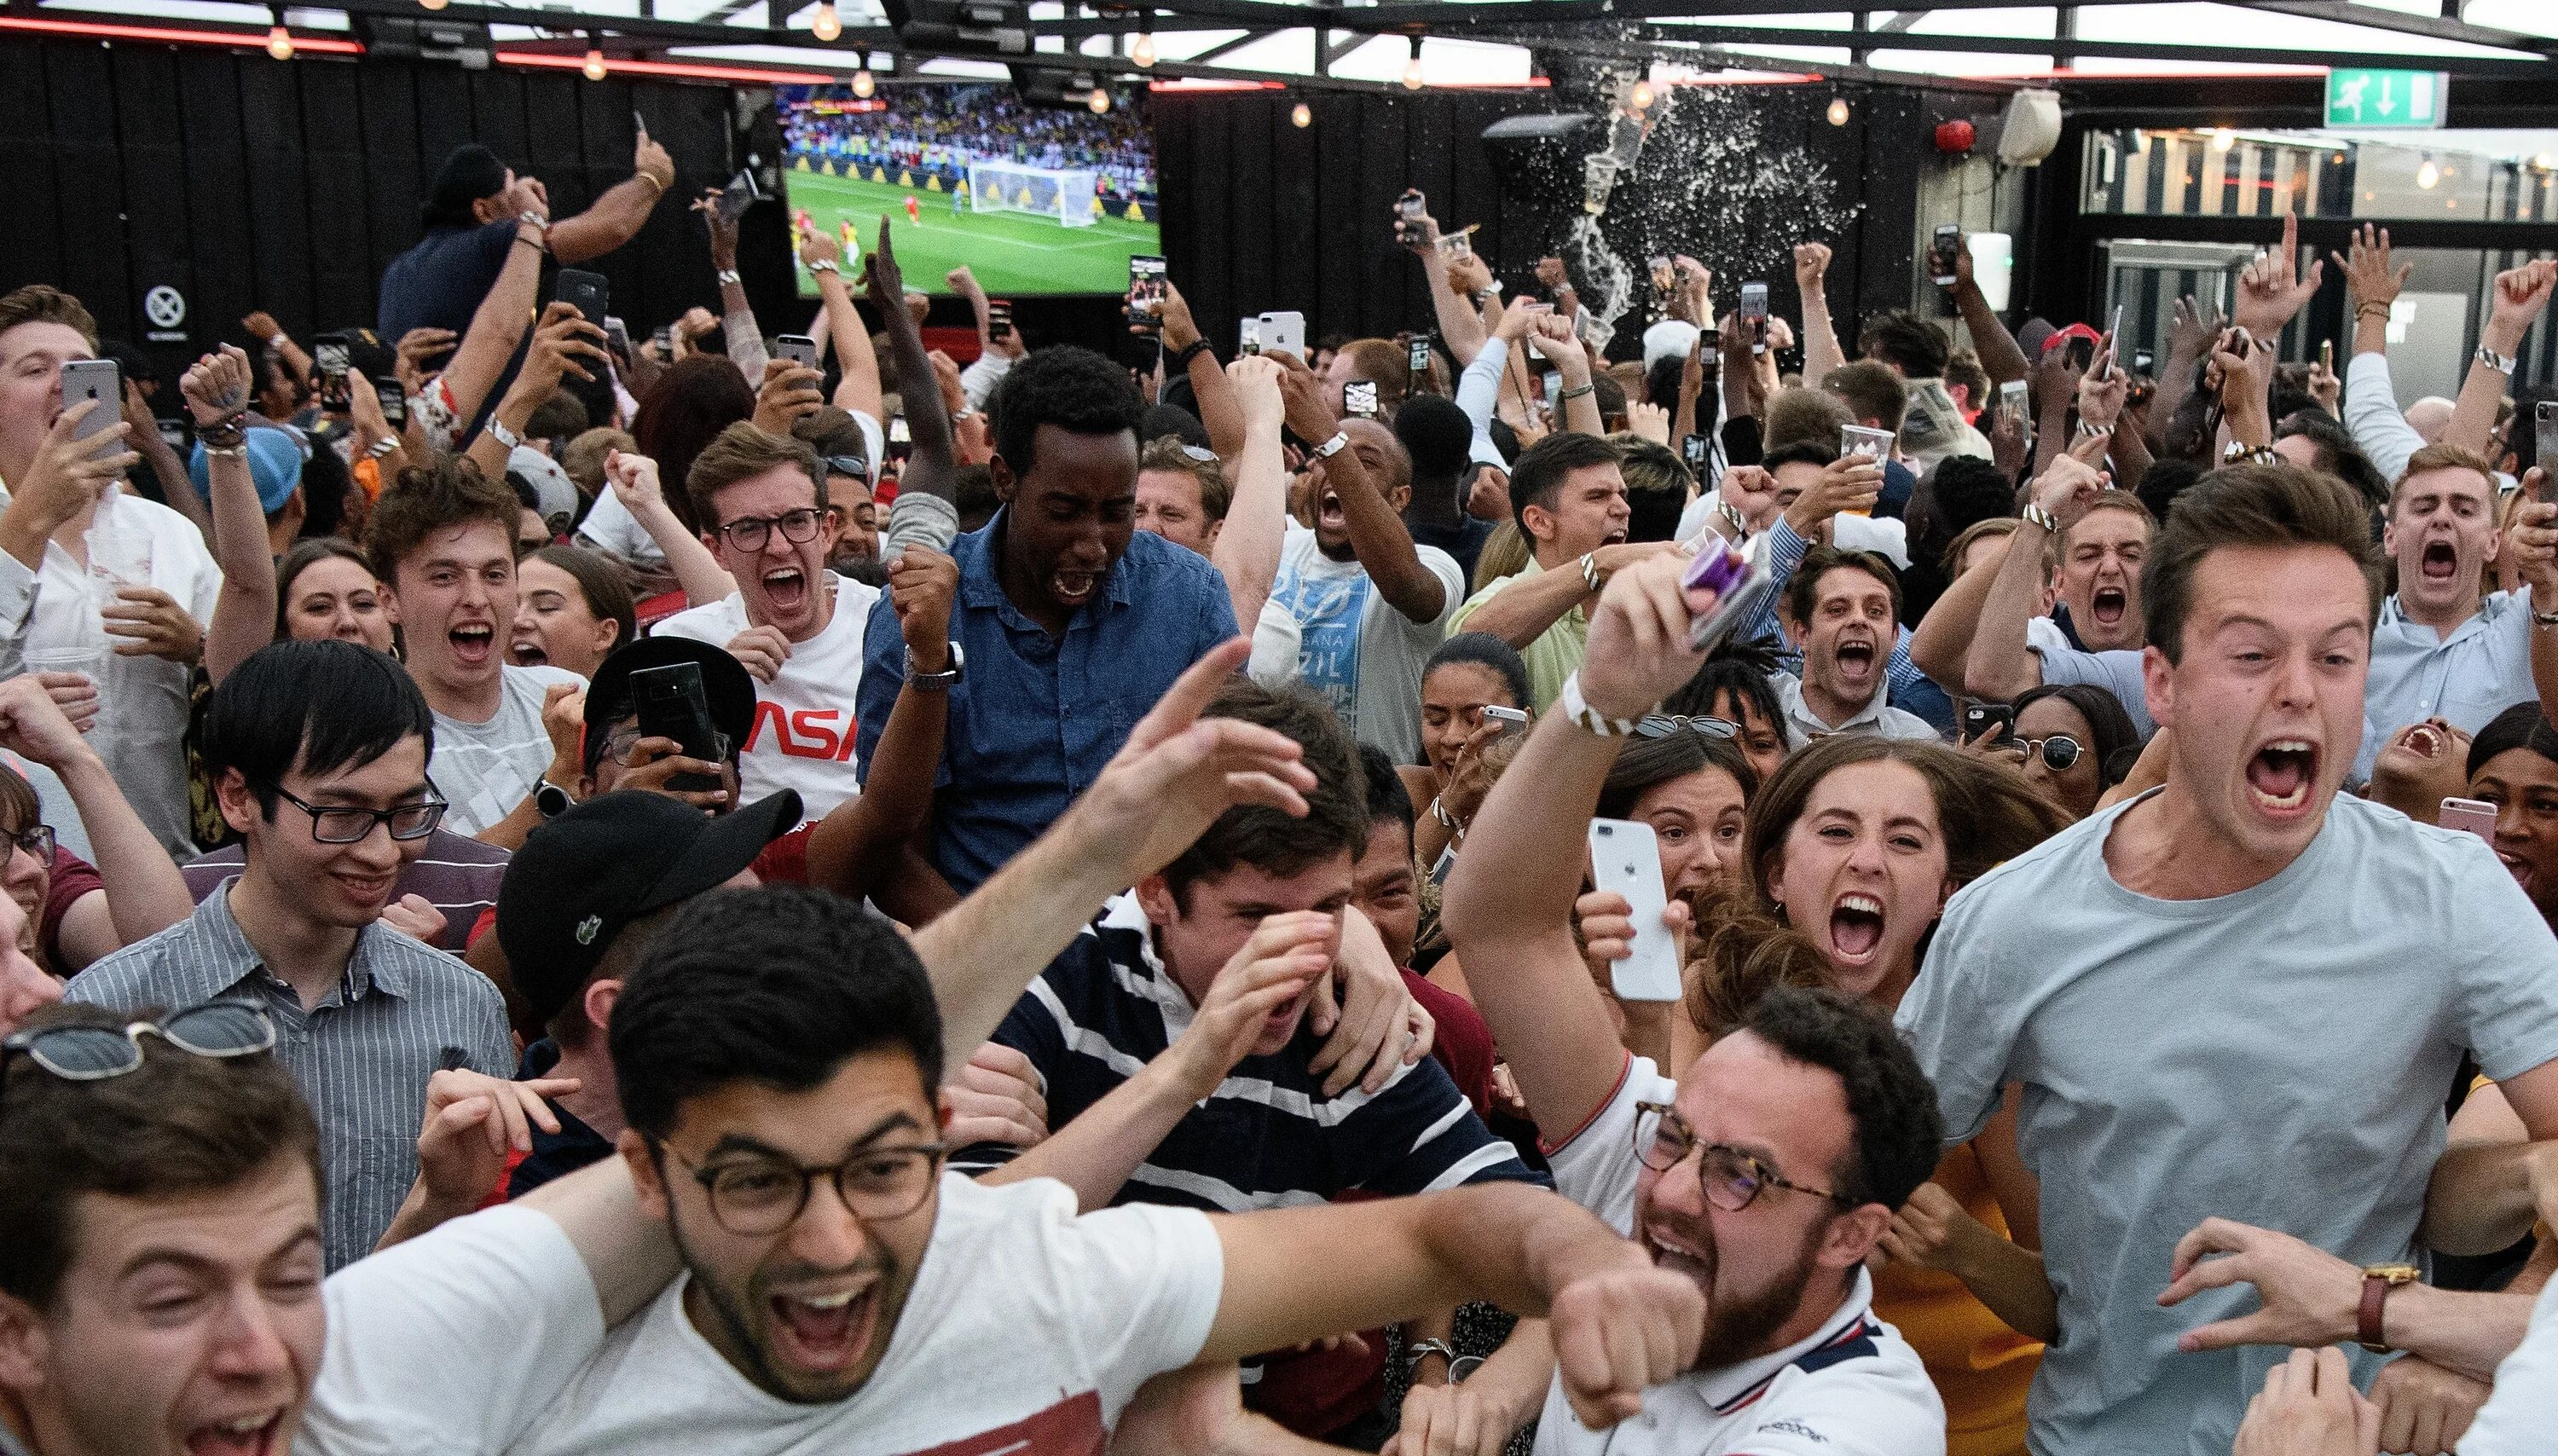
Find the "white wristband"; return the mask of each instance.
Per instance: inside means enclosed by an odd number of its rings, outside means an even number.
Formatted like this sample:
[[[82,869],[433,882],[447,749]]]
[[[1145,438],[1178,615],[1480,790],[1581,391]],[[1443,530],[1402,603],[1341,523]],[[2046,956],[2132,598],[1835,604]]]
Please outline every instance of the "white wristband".
[[[1633,735],[1637,721],[1607,718],[1591,708],[1584,698],[1577,671],[1567,677],[1557,700],[1557,711],[1571,724],[1595,735],[1605,737],[1620,737]]]

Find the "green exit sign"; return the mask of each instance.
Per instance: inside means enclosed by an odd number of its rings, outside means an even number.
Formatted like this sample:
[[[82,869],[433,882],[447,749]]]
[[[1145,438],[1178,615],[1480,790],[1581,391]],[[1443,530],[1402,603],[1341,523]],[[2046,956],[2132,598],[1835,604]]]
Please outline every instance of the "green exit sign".
[[[2367,68],[2334,68],[2327,75],[2325,109],[2328,127],[2370,129],[2427,129],[2444,127],[2448,93],[2448,75],[2442,72]]]

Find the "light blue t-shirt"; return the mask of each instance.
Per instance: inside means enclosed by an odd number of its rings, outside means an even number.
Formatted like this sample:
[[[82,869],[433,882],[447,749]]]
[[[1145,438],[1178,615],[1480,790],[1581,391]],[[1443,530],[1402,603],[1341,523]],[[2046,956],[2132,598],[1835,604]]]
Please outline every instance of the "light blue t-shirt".
[[[2410,1261],[2429,1174],[2445,1140],[2444,1103],[2465,1047],[2499,1081],[2558,1058],[2558,941],[2482,839],[2422,825],[2371,801],[2339,795],[2311,847],[2271,880],[2235,894],[2200,901],[2157,900],[2128,891],[2109,873],[2102,847],[2127,805],[2093,817],[1984,876],[1953,898],[1898,1017],[1939,1094],[1948,1147],[1980,1132],[2009,1082],[2024,1086],[2017,1142],[2040,1183],[2045,1265],[2057,1292],[2061,1339],[2049,1347],[2028,1401],[2032,1443],[2045,1456],[2226,1456],[2247,1401],[2287,1350],[2264,1347],[2185,1355],[2174,1348],[2181,1332],[2257,1307],[2244,1283],[2159,1308],[2177,1241],[2213,1215],[2289,1233],[2357,1264]],[[2350,1350],[2365,1383],[2379,1362]]]

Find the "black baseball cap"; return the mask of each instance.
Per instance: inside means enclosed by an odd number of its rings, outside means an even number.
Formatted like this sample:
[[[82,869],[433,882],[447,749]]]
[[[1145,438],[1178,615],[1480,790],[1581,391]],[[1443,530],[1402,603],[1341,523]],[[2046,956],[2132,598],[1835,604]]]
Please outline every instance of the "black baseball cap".
[[[611,653],[597,668],[589,683],[584,705],[585,764],[590,773],[600,759],[604,734],[612,725],[638,712],[630,680],[634,672],[683,662],[698,664],[713,728],[741,749],[751,734],[757,698],[755,681],[739,661],[720,647],[674,634],[642,637]]]
[[[803,808],[797,792],[784,789],[718,818],[665,795],[634,789],[591,798],[535,829],[507,865],[497,895],[496,929],[516,993],[536,1018],[546,1022],[576,995],[620,933],[637,918],[714,888],[748,868],[768,845],[800,823]]]

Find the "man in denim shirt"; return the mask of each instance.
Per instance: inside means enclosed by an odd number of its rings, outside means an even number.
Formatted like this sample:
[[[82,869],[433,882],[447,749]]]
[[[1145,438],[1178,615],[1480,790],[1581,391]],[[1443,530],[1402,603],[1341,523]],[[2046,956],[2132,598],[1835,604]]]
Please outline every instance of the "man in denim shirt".
[[[1208,559],[1133,528],[1140,401],[1125,369],[1086,349],[1058,346],[1032,354],[1010,369],[995,396],[993,480],[1002,507],[987,526],[952,543],[961,578],[950,630],[953,649],[947,733],[926,857],[955,892],[966,895],[1039,835],[1099,773],[1137,722],[1190,664],[1238,632],[1224,581]],[[858,750],[864,773],[907,675],[892,597],[875,602],[858,700]]]

